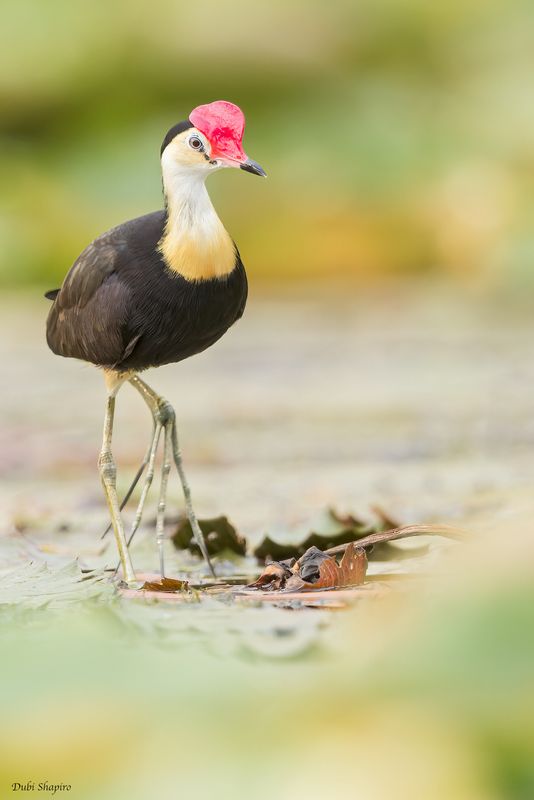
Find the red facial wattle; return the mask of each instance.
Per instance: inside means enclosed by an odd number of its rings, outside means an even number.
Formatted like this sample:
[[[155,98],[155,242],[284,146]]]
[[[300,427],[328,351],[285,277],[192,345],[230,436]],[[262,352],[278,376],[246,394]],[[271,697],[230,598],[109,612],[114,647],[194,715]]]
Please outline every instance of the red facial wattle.
[[[226,158],[242,164],[248,160],[242,146],[242,141],[245,124],[245,117],[240,108],[234,104],[227,101],[216,101],[211,103],[196,107],[189,116],[190,122],[210,141],[212,158]]]

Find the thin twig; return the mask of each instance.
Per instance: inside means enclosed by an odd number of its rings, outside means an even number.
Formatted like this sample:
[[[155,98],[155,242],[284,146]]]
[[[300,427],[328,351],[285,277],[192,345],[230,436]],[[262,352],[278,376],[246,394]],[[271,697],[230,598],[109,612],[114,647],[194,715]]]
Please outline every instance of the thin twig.
[[[465,540],[471,535],[465,530],[446,525],[411,525],[397,528],[387,531],[372,534],[357,540],[326,549],[324,552],[329,555],[334,555],[339,553],[343,553],[350,544],[354,544],[355,547],[362,548],[385,542],[406,538],[413,536],[428,535],[437,535],[458,540]]]

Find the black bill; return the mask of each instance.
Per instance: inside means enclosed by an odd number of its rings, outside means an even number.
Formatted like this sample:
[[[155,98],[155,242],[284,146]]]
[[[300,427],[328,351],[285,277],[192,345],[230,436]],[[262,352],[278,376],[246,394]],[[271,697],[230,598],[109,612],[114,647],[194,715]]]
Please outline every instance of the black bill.
[[[249,172],[253,174],[261,176],[266,177],[267,174],[261,166],[256,162],[248,158],[246,161],[240,164],[240,168],[245,171]]]

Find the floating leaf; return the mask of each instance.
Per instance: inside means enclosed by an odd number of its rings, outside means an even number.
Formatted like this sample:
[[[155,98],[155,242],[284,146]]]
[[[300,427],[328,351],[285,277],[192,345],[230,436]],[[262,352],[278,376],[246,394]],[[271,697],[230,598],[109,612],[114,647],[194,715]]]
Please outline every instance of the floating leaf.
[[[36,608],[45,606],[54,608],[88,600],[109,599],[113,596],[114,590],[112,584],[102,573],[94,572],[88,575],[83,575],[77,562],[73,561],[59,568],[45,563],[29,562],[18,567],[0,571],[0,605],[16,605]]]
[[[340,514],[334,509],[328,509],[328,516],[325,524],[329,530],[323,533],[312,532],[299,542],[295,543],[287,542],[277,542],[267,535],[255,549],[254,554],[260,562],[280,561],[290,558],[301,558],[310,548],[315,547],[323,551],[355,541],[375,533],[379,533],[392,528],[399,528],[398,523],[383,512],[379,507],[373,509],[378,519],[374,524],[369,524],[355,517],[351,514],[344,515]],[[381,560],[400,559],[423,554],[427,549],[426,545],[417,549],[417,552],[402,550],[384,541],[376,544],[368,554],[373,560]]]
[[[246,554],[247,544],[245,538],[239,535],[226,516],[222,516],[210,519],[200,519],[199,524],[205,539],[209,555],[215,555],[227,550],[242,556]],[[180,522],[171,540],[178,549],[188,549],[193,553],[200,554],[200,550],[197,545],[188,519],[184,518]]]

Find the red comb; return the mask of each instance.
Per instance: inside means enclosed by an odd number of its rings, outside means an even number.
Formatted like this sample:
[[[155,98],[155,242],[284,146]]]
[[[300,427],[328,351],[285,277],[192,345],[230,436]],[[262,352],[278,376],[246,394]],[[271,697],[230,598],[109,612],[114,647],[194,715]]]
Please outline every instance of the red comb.
[[[240,108],[231,102],[221,100],[196,107],[190,114],[189,119],[194,126],[207,137],[211,145],[211,157],[226,157],[243,163],[247,158],[242,147],[242,141],[245,124],[245,117]]]

